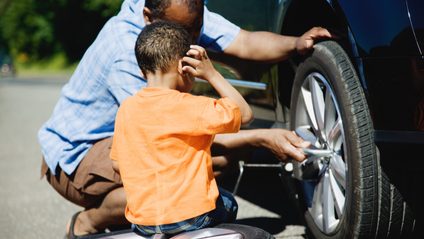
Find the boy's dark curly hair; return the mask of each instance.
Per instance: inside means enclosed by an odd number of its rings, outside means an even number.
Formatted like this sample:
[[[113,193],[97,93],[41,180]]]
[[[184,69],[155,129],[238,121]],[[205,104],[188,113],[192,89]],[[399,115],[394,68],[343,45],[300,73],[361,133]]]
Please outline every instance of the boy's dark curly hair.
[[[192,42],[190,35],[180,25],[166,21],[158,21],[146,26],[139,35],[136,42],[135,53],[138,64],[143,73],[146,74],[150,72],[154,74],[156,70],[160,70],[166,72],[171,65],[171,64],[185,56],[189,49]]]

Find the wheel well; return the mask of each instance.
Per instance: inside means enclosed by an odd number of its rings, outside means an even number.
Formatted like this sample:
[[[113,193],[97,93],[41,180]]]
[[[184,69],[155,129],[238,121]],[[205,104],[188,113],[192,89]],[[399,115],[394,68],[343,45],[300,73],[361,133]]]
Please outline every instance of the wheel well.
[[[289,5],[285,14],[281,30],[281,35],[296,36],[300,36],[315,26],[320,26],[335,32],[347,35],[347,27],[343,20],[342,22],[332,7],[326,0],[293,0],[290,5]],[[279,71],[279,98],[281,103],[288,108],[290,108],[291,92],[293,82],[295,74],[295,69],[298,64],[302,60],[302,56],[292,58],[291,60],[281,62],[278,67]],[[351,55],[351,50],[344,47],[347,53]],[[345,41],[345,46],[349,46],[347,37]],[[325,39],[321,39],[318,41],[327,40]]]
[[[281,31],[281,34],[287,35],[298,36],[302,35],[305,32],[315,26],[320,26],[332,30],[340,32],[346,32],[342,23],[335,12],[330,4],[325,0],[293,0],[291,4],[289,5],[284,18]]]

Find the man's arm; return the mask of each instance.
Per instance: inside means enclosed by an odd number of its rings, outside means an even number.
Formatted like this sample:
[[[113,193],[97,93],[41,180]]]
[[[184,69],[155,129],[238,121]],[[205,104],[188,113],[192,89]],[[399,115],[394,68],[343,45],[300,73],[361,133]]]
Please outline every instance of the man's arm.
[[[305,159],[305,155],[296,148],[307,148],[310,146],[310,142],[304,140],[296,135],[292,132],[284,129],[255,129],[253,130],[242,130],[234,134],[224,134],[216,135],[211,149],[213,156],[218,156],[258,149],[267,149],[273,153],[281,162],[291,158],[301,162]]]
[[[314,27],[299,37],[285,36],[263,31],[251,32],[241,29],[234,41],[223,51],[224,53],[244,59],[266,62],[276,62],[289,59],[289,58],[298,54],[306,54],[309,50],[313,48],[314,41],[319,38],[323,38],[325,37],[338,39],[340,37],[329,32],[327,29],[319,27]]]

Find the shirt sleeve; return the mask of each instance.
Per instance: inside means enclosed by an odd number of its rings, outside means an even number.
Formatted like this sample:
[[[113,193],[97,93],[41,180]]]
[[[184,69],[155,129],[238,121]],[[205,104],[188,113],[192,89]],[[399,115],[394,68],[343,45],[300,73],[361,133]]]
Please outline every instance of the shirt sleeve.
[[[203,46],[205,49],[217,52],[220,52],[226,49],[234,40],[240,31],[240,27],[232,23],[220,15],[215,13],[209,12],[205,5],[204,10],[204,23],[202,29],[202,33],[196,44]]]
[[[133,52],[128,51],[123,53],[113,64],[111,68],[108,76],[108,80],[109,90],[120,105],[125,99],[134,94],[141,89],[146,86],[147,82],[144,78],[141,77],[141,73],[136,61],[135,56]]]
[[[216,134],[231,133],[235,133],[239,131],[241,126],[241,114],[240,109],[237,103],[228,97],[225,97],[218,100],[212,99],[208,100],[200,115],[197,128],[198,134],[210,134],[208,135]]]

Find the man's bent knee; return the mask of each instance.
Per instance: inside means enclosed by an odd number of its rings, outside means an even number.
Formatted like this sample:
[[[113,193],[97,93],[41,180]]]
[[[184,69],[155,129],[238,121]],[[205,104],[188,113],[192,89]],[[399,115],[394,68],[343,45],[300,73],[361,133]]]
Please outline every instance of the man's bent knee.
[[[115,189],[123,186],[120,175],[113,170],[112,161],[109,156],[113,140],[113,138],[109,137],[95,143],[72,174],[68,175],[58,166],[54,175],[48,168],[43,158],[42,169],[43,170],[47,169],[46,175],[47,179],[54,189],[66,199],[82,207],[87,208],[96,207],[105,197],[108,194]]]
[[[102,201],[105,195],[92,195],[84,193],[74,187],[71,183],[67,174],[65,173],[58,166],[58,170],[56,170],[56,175],[53,175],[49,169],[45,176],[47,180],[54,189],[62,196],[69,201],[79,206],[86,208],[94,207],[97,204]]]

